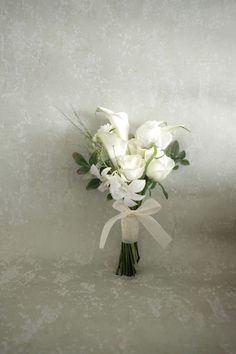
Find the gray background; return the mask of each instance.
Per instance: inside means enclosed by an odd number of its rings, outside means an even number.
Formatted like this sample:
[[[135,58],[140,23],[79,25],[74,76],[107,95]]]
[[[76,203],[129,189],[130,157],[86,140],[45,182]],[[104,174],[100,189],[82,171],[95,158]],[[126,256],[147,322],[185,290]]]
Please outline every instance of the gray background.
[[[236,77],[236,1],[153,1],[53,0],[33,1],[1,0],[0,14],[1,22],[0,40],[1,100],[0,132],[1,136],[0,195],[0,239],[2,302],[1,353],[108,353],[112,351],[116,353],[232,353],[236,352],[234,335],[235,323],[235,190],[236,112],[235,107]],[[98,249],[100,233],[105,221],[116,213],[103,194],[97,191],[85,192],[86,182],[78,177],[71,155],[74,151],[86,152],[86,146],[77,130],[64,119],[56,107],[70,115],[73,106],[91,129],[95,130],[103,122],[95,117],[94,112],[98,104],[117,111],[127,111],[134,128],[147,119],[166,120],[169,124],[184,123],[192,132],[178,131],[176,135],[191,161],[191,165],[174,173],[164,182],[171,198],[166,202],[158,189],[153,196],[164,206],[157,219],[174,240],[165,252],[141,229],[140,244],[142,258],[140,273],[135,280],[114,277],[113,271],[119,257],[120,229],[118,225],[113,229],[104,251]],[[104,331],[108,332],[113,340],[105,338]],[[139,342],[141,332],[145,339]]]

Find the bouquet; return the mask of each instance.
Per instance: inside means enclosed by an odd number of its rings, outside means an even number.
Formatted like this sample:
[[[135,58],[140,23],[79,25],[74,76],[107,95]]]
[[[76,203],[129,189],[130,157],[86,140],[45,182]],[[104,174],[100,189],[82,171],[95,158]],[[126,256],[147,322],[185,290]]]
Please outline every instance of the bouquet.
[[[78,174],[90,176],[86,188],[87,190],[96,189],[105,193],[108,201],[114,200],[112,207],[120,212],[106,223],[103,229],[100,240],[100,248],[104,247],[106,240],[113,225],[117,220],[121,220],[121,249],[116,274],[119,275],[134,276],[136,272],[136,266],[140,259],[138,244],[139,223],[141,223],[160,245],[165,248],[172,239],[152,216],[159,211],[161,206],[157,201],[151,198],[151,193],[155,187],[160,188],[164,195],[168,200],[168,194],[161,182],[173,171],[177,170],[180,165],[189,165],[185,151],[180,151],[179,144],[173,137],[174,130],[178,128],[187,129],[183,125],[169,126],[165,121],[146,121],[134,132],[130,131],[128,116],[125,112],[116,113],[106,108],[98,107],[95,114],[102,114],[108,122],[103,125],[93,134],[84,124],[74,111],[79,123],[78,127],[82,131],[88,142],[88,158],[77,152],[73,153],[74,160],[79,165]]]

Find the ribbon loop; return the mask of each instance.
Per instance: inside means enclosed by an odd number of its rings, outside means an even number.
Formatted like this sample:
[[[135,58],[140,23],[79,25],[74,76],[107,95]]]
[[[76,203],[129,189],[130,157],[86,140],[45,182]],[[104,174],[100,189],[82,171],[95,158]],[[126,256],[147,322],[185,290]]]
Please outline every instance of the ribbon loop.
[[[100,240],[99,248],[104,248],[107,239],[111,229],[116,222],[117,221],[125,218],[131,215],[135,215],[137,219],[160,245],[162,248],[166,248],[169,243],[170,243],[172,239],[155,219],[150,215],[156,214],[161,209],[161,205],[155,200],[150,198],[144,202],[142,206],[135,210],[132,210],[127,207],[120,201],[115,201],[112,206],[121,213],[113,217],[106,222],[103,228]]]

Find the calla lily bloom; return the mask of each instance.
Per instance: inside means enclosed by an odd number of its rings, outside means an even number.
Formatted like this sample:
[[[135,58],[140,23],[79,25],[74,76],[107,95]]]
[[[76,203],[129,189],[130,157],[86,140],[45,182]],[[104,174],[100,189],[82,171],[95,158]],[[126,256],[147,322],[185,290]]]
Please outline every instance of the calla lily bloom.
[[[115,127],[116,132],[119,136],[122,139],[126,141],[128,140],[129,128],[128,114],[125,112],[120,112],[116,113],[112,111],[109,109],[102,107],[98,107],[96,110],[96,112],[100,112],[104,113],[107,119],[109,119],[110,123],[111,124],[114,129]]]

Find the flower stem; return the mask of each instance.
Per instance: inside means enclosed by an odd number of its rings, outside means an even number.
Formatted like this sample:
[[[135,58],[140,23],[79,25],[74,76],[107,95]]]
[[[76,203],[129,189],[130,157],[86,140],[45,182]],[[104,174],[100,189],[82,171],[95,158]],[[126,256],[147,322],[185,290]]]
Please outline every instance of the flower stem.
[[[131,243],[132,244],[122,242],[121,245],[121,250],[120,254],[119,261],[116,271],[116,275],[118,275],[135,276],[136,272],[136,266],[140,259],[138,248],[138,244],[137,242]]]

